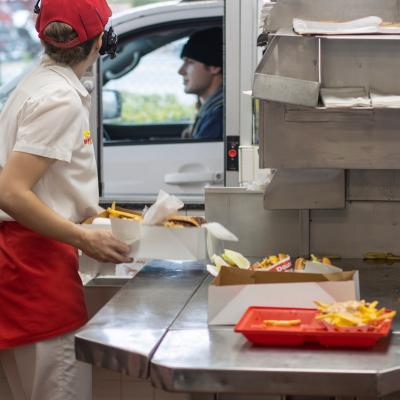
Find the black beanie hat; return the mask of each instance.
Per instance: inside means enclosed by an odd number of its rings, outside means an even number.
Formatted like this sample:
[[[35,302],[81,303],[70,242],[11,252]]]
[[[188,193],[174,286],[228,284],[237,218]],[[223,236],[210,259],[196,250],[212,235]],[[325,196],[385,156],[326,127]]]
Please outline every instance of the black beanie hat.
[[[213,66],[222,67],[223,61],[223,51],[222,44],[223,40],[222,29],[218,27],[212,28],[196,32],[190,36],[189,40],[184,46],[181,53],[181,58],[187,57],[200,62],[206,65]]]

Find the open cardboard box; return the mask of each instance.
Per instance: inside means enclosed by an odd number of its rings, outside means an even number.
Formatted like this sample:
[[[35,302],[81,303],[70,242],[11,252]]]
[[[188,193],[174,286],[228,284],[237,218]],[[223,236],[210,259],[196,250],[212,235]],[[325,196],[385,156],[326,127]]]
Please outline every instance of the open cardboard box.
[[[249,306],[316,308],[315,300],[327,303],[336,301],[359,300],[359,284],[358,271],[341,272],[325,274],[286,272],[252,271],[226,267],[222,267],[219,274],[211,283],[208,290],[208,324],[213,325],[235,325]]]
[[[131,248],[130,256],[136,259],[163,259],[193,261],[199,260],[201,261],[206,260],[214,254],[218,254],[224,251],[224,241],[238,241],[237,237],[224,227],[218,223],[213,222],[204,224],[199,227],[175,228],[153,225],[145,225],[137,221],[133,220],[114,218],[107,219],[101,218],[96,222],[94,219],[93,224],[85,224],[85,228],[94,229],[103,228],[112,230],[113,234],[121,240],[129,244]]]

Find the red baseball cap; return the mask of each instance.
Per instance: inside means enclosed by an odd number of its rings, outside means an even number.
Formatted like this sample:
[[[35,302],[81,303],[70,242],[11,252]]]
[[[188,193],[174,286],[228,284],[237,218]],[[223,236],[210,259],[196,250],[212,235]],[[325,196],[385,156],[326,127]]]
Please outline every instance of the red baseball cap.
[[[105,0],[41,0],[40,9],[36,22],[36,29],[39,34],[39,38],[45,42],[60,48],[71,48],[76,46],[99,35],[104,30],[109,18],[112,14],[111,10]],[[72,27],[79,37],[67,42],[58,42],[51,38],[46,36],[44,32],[47,26],[53,22],[62,22]]]

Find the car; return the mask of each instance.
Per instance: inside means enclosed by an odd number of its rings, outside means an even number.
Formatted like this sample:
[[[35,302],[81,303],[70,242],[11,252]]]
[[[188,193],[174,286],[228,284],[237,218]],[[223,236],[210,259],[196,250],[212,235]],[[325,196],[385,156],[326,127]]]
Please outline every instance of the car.
[[[97,85],[103,88],[103,108],[97,114],[96,123],[103,131],[102,156],[99,161],[103,197],[107,199],[134,200],[140,202],[149,202],[155,199],[160,189],[178,196],[186,203],[204,203],[204,186],[209,185],[222,185],[224,181],[224,140],[198,140],[181,138],[182,130],[193,122],[196,110],[196,96],[184,94],[182,78],[177,73],[181,63],[180,56],[181,48],[193,32],[215,26],[222,26],[224,9],[223,1],[210,1],[176,1],[135,8],[118,15],[112,19],[112,25],[119,37],[119,49],[117,58],[105,57],[101,60]]]
[[[160,189],[178,196],[187,204],[204,204],[204,186],[209,185],[224,185],[224,139],[214,140],[183,139],[181,135],[183,130],[193,122],[196,111],[196,96],[184,94],[182,79],[177,72],[181,64],[180,50],[190,35],[196,31],[223,24],[224,0],[200,0],[195,1],[171,1],[130,9],[112,17],[110,23],[119,37],[118,56],[112,60],[109,56],[103,56],[98,63],[82,80],[84,84],[96,98],[92,103],[91,130],[98,133],[95,141],[100,183],[100,193],[104,202],[115,200],[125,202],[149,203],[155,200]],[[0,88],[0,109],[16,85],[26,73],[26,72]]]

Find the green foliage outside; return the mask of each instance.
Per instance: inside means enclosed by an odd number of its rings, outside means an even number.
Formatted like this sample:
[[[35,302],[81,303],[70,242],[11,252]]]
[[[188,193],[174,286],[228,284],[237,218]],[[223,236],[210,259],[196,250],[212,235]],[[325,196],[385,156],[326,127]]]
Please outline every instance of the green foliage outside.
[[[121,118],[115,122],[136,124],[165,123],[185,122],[194,120],[195,110],[195,106],[180,103],[176,96],[172,94],[160,95],[138,95],[127,92],[121,92],[122,98],[122,109]]]

